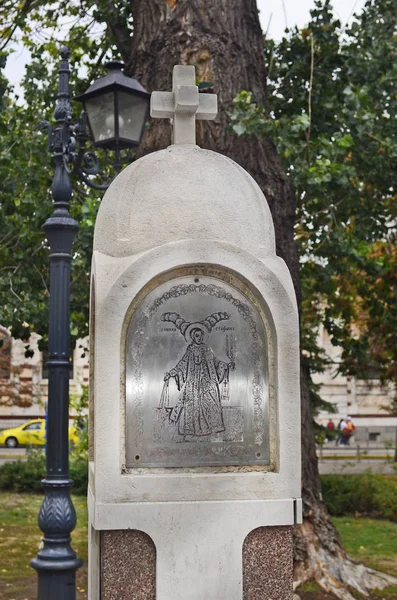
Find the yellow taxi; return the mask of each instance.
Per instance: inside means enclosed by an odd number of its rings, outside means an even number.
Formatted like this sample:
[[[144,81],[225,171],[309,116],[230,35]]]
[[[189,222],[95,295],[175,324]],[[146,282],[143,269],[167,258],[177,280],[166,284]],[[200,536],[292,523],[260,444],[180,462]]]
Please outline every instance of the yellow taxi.
[[[0,431],[0,443],[10,448],[15,448],[19,445],[36,445],[41,446],[45,445],[46,439],[46,425],[44,419],[35,419],[23,424],[18,427]],[[76,443],[78,440],[76,427],[69,427],[69,440]]]

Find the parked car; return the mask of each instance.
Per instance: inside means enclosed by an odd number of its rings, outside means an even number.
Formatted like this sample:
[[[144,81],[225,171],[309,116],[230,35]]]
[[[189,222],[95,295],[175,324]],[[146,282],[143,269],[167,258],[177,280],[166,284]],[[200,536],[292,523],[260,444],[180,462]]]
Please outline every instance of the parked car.
[[[17,427],[0,431],[0,443],[10,448],[15,448],[19,445],[36,445],[41,446],[45,445],[46,437],[46,428],[45,419],[34,419]],[[69,440],[75,443],[78,441],[77,431],[75,427],[69,427]]]

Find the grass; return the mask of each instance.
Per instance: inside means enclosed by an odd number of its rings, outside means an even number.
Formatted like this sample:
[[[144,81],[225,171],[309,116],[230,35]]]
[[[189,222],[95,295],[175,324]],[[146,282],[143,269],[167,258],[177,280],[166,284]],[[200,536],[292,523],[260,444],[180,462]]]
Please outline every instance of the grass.
[[[397,523],[385,520],[365,518],[339,517],[334,517],[333,521],[337,527],[341,535],[347,553],[354,559],[370,567],[393,575],[397,577]]]
[[[37,494],[21,494],[0,492],[0,599],[5,600],[34,600],[36,596],[37,576],[28,563],[36,555],[40,542],[41,535],[37,523],[37,517],[43,497]],[[388,521],[367,518],[335,517],[334,522],[340,533],[347,552],[354,559],[368,566],[397,576],[397,523]],[[78,524],[72,535],[72,546],[82,559],[87,563],[87,512],[85,498],[81,496],[74,496],[73,501],[77,514]],[[78,571],[77,589],[78,588],[77,600],[84,600],[87,596],[87,571],[86,567]],[[321,593],[315,583],[308,582],[302,591],[308,593],[307,598],[321,598]],[[397,586],[374,594],[374,598],[397,599]]]
[[[41,539],[41,533],[37,524],[38,514],[43,497],[37,494],[21,494],[0,492],[0,599],[5,600],[32,600],[36,598],[37,577],[36,573],[30,566],[30,561],[37,553]],[[74,496],[73,501],[77,515],[77,526],[72,535],[72,547],[83,560],[87,563],[87,511],[85,498],[81,496]],[[82,600],[86,597],[86,568],[79,571],[77,580],[78,592],[77,599]]]

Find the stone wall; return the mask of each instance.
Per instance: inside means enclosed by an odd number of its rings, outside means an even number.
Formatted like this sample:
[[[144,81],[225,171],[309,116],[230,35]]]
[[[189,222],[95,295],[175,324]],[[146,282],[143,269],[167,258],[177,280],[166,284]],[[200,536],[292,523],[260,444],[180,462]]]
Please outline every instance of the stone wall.
[[[0,336],[4,340],[0,352],[0,429],[18,426],[24,421],[33,418],[44,416],[48,389],[48,382],[43,362],[43,355],[38,348],[38,342],[41,337],[34,333],[28,341],[12,340],[5,328],[0,328]],[[83,353],[89,340],[79,340],[74,351],[72,371],[72,378],[70,382],[71,395],[81,393],[82,385],[88,385],[88,353]],[[33,356],[25,357],[26,346],[33,351]]]

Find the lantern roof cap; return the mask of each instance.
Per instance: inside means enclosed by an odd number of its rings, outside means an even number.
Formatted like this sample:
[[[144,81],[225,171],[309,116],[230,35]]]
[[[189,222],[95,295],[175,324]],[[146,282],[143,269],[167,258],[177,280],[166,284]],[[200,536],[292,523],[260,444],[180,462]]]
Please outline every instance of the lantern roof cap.
[[[125,64],[119,61],[110,61],[105,65],[109,71],[105,76],[98,79],[93,83],[90,86],[84,94],[74,97],[74,100],[82,102],[93,97],[106,93],[117,90],[128,92],[132,92],[136,94],[148,96],[150,95],[145,89],[135,78],[127,76],[121,71]]]

